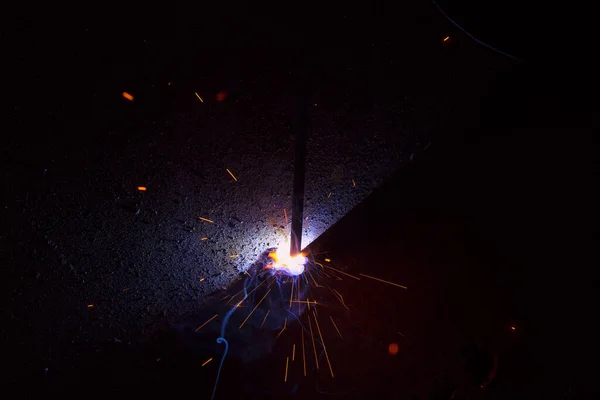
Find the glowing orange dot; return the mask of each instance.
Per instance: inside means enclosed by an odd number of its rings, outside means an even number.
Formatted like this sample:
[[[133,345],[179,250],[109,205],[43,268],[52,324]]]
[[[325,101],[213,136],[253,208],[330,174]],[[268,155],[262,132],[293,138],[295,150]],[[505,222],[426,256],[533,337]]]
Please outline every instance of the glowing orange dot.
[[[216,100],[220,102],[225,100],[227,97],[227,92],[225,91],[220,91],[216,96]]]
[[[514,331],[516,331],[516,327],[515,326],[511,326],[511,330]]]
[[[399,347],[397,343],[391,343],[388,348],[388,353],[393,356],[397,355],[399,350]]]
[[[146,187],[140,186],[137,188],[139,191],[146,191],[147,189]]]
[[[122,95],[124,98],[130,101],[133,101],[134,97],[130,94],[126,92],[123,92]]]

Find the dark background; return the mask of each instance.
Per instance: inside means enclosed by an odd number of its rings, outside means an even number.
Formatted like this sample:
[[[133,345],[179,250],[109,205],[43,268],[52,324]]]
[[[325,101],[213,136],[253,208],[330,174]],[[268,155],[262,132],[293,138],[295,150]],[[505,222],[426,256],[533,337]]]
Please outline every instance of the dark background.
[[[580,398],[592,396],[597,357],[594,328],[596,275],[591,251],[594,216],[593,130],[598,124],[593,36],[586,33],[585,12],[508,3],[439,2],[445,11],[475,37],[521,59],[512,60],[472,42],[426,0],[402,3],[283,4],[277,9],[235,4],[186,6],[168,3],[155,8],[106,4],[71,6],[22,4],[8,9],[4,32],[5,118],[2,147],[3,193],[1,249],[3,382],[24,391],[47,391],[71,395],[186,393],[209,397],[222,348],[215,344],[217,325],[198,338],[188,331],[224,308],[218,301],[257,255],[283,238],[278,227],[288,230],[281,210],[291,207],[294,120],[298,95],[309,85],[309,134],[304,242],[314,254],[326,254],[340,266],[408,285],[406,292],[362,282],[359,287],[341,285],[353,313],[336,315],[347,337],[329,350],[338,377],[333,382],[320,372],[306,379],[297,373],[287,386],[280,379],[286,341],[273,343],[273,330],[231,338],[236,348],[258,348],[252,357],[233,354],[223,373],[218,396],[435,398]],[[497,376],[484,391],[478,387],[492,357],[498,360]],[[479,349],[481,362],[470,361],[465,349]],[[386,348],[399,342],[401,353],[391,358]],[[136,97],[132,103],[120,97],[123,90]],[[232,182],[224,168],[234,170],[239,182]],[[200,222],[199,215],[216,220],[212,226]],[[215,101],[220,90],[229,94],[224,102]],[[198,366],[211,355],[215,360],[204,369]]]

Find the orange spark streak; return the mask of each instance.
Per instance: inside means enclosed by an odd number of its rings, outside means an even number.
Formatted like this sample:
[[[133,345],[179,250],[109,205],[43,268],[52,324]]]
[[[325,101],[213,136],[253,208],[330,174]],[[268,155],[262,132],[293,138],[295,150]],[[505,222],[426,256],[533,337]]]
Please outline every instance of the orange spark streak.
[[[306,367],[305,352],[304,335],[304,329],[301,329],[302,339],[302,350],[303,360],[304,376],[306,376]]]
[[[354,179],[352,179],[353,187],[356,187],[356,183],[355,183]]]
[[[288,219],[286,210],[284,207],[284,214],[286,225],[288,225]]]
[[[123,290],[124,292],[129,290],[129,288],[124,288]]]
[[[333,289],[330,288],[331,291],[336,293],[333,294],[337,294],[336,296],[343,306],[349,311],[349,309],[345,303],[343,299],[343,297],[337,290]]]
[[[323,265],[324,267],[338,272],[342,274],[350,277],[357,280],[360,280],[360,278],[344,272],[340,270],[330,266],[324,265]]]
[[[287,382],[288,371],[289,357],[286,357],[286,366],[285,373],[284,382]]]
[[[367,275],[360,273],[359,274],[359,275],[375,280],[385,283],[395,286],[405,289],[408,287],[401,285],[391,282],[381,279],[377,278]]]
[[[451,37],[447,36],[442,40],[445,42],[449,40],[450,38]]]
[[[206,278],[202,278],[201,277],[200,282],[203,282],[205,279]]]
[[[301,279],[298,279],[297,282],[297,300],[300,301],[300,283]],[[298,303],[298,314],[299,316],[301,311],[300,304],[301,303]]]
[[[249,271],[245,271],[246,275],[248,275],[250,277],[252,276],[247,272]]]
[[[326,263],[327,262],[331,262],[331,260],[327,258],[325,258]]]
[[[202,98],[201,98],[197,92],[195,92],[196,97],[203,103],[204,102]]]
[[[212,361],[213,358],[211,358],[209,359],[202,364],[202,368],[203,367],[209,363],[211,361]]]
[[[326,348],[320,329],[316,315],[313,314],[318,330],[324,350],[329,367],[332,378],[334,378],[334,373],[333,373],[331,365]]]
[[[330,316],[331,321],[338,334],[343,341],[343,337],[337,326],[334,321],[332,317]]]
[[[215,222],[211,220],[206,218],[200,217],[199,218],[199,219],[204,221],[206,222],[213,223]]]
[[[230,176],[237,182],[238,180],[237,179],[232,172],[228,169],[225,170],[230,174]]]
[[[249,318],[262,302],[270,292],[271,290],[270,288],[253,309],[250,313],[242,323],[239,328],[240,330],[242,327]],[[265,282],[264,280],[263,282]]]
[[[126,92],[123,92],[122,95],[124,98],[130,101],[133,101],[134,97],[130,94]]]
[[[313,276],[312,275],[309,269],[306,269],[306,270],[313,281],[315,285],[315,287],[320,287],[319,283],[318,285],[317,283]]]
[[[92,308],[95,306],[93,304],[89,304],[88,303],[87,308]]]
[[[229,257],[231,258],[235,258],[239,256],[238,254],[234,254]]]
[[[146,191],[147,189],[146,187],[140,186],[136,188],[139,190],[137,191]]]
[[[311,304],[316,305],[317,303],[317,301],[301,300],[294,300],[293,303],[298,303]]]
[[[207,321],[201,325],[199,327],[195,329],[195,333],[196,332],[206,325],[218,316],[218,314],[216,314]]]
[[[315,340],[314,342],[314,337],[312,329],[312,323],[311,325],[310,314],[308,317],[309,326],[312,340],[315,358],[316,366],[317,369],[319,369],[318,359],[316,349]]]
[[[280,335],[284,332],[285,329],[286,331],[287,322],[287,318],[285,318],[284,322],[284,326],[277,336],[276,337],[276,341]]]
[[[328,198],[330,198],[332,193],[330,192],[327,197]]]
[[[294,291],[294,284],[292,280],[291,291],[289,305],[290,310],[292,306],[292,302]]]
[[[242,301],[249,296],[255,291],[268,280],[265,280],[262,282],[257,286],[250,292],[249,292],[247,296],[242,299]],[[245,290],[243,289],[241,290],[232,296],[232,297],[228,303],[235,297],[239,294],[243,292]],[[275,278],[275,277],[273,277],[272,279],[274,282]]]
[[[201,238],[202,241],[208,240],[208,238],[206,237]]]
[[[295,359],[295,344],[293,344],[292,359],[293,362]]]
[[[268,310],[264,318],[260,327],[262,330],[262,326],[263,327],[266,320],[270,312],[270,310]]]

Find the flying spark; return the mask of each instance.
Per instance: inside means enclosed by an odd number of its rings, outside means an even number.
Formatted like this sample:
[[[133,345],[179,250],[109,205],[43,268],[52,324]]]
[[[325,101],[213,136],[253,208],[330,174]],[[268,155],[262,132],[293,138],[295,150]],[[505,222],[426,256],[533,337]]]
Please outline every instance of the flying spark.
[[[206,237],[201,238],[202,241],[208,240],[208,238]]]
[[[232,254],[234,255],[230,255],[230,258],[236,258],[240,255],[236,254]]]
[[[303,362],[304,376],[306,376],[306,364],[305,353],[304,334],[304,329],[301,329],[302,343],[302,348]]]
[[[139,186],[138,188],[137,186],[138,191],[146,191],[147,189],[147,188],[143,186]]]
[[[269,293],[271,290],[270,288],[266,293],[261,299],[242,323],[239,328],[240,330],[246,322],[258,307],[266,297]]]
[[[201,277],[200,282],[203,282],[205,279],[206,278],[202,278]]]
[[[286,357],[286,366],[285,373],[284,382],[287,382],[288,371],[289,357]]]
[[[342,340],[343,340],[343,337],[337,326],[334,321],[332,317],[330,316],[331,321],[335,329]]]
[[[267,313],[266,313],[264,318],[260,327],[262,329],[267,318],[270,312],[270,310],[268,310]]]
[[[332,368],[328,355],[325,343],[324,342],[321,331],[320,332],[320,327],[318,323],[317,317],[314,313],[313,315],[321,340],[323,347],[330,371],[332,378],[334,378],[334,374]]]
[[[211,358],[209,359],[202,364],[202,368],[203,367],[209,363],[211,361],[212,361],[213,358]]]
[[[288,225],[288,219],[286,210],[284,207],[284,214],[286,226]]]
[[[295,359],[295,344],[293,344],[292,355],[292,361],[296,360]]]
[[[197,92],[195,92],[196,97],[201,101],[202,104],[204,102],[202,98],[201,98]]]
[[[95,306],[93,304],[89,304],[88,303],[87,308],[92,308]]]
[[[310,315],[308,315],[308,319],[311,337],[313,346],[315,359],[316,367],[318,370],[319,368],[318,359],[316,349],[312,327],[311,318],[310,320]]]
[[[367,275],[360,273],[359,274],[359,275],[375,280],[385,283],[395,286],[405,289],[408,287],[401,285],[391,282],[381,279],[377,278]]]
[[[219,315],[217,314],[216,314],[208,320],[197,328],[196,327],[195,332],[197,332],[203,327],[213,320]]]
[[[445,42],[449,40],[450,38],[451,37],[447,36],[443,38],[444,43]]]
[[[228,169],[225,170],[230,174],[230,176],[237,182],[238,180],[237,179],[232,172]]]
[[[211,220],[206,218],[200,217],[199,218],[199,219],[204,221],[206,222],[213,223],[215,222]]]
[[[134,97],[130,94],[126,92],[123,92],[122,95],[124,98],[130,101],[133,101],[134,99]]]
[[[333,192],[330,192],[327,197],[328,198],[330,198],[332,193]]]
[[[356,187],[356,184],[353,178],[352,181],[353,186],[351,187]]]
[[[325,258],[326,263],[327,262],[331,262],[331,260],[327,258]]]

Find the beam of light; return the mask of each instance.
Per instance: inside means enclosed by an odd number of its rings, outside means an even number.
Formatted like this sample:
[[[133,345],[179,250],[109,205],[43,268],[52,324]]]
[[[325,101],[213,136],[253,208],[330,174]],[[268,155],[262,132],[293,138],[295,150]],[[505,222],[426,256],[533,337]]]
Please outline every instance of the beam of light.
[[[237,179],[232,172],[228,169],[225,170],[229,173],[229,175],[237,182],[238,180]]]
[[[289,357],[286,357],[286,364],[285,373],[284,382],[287,382],[288,371]]]
[[[215,222],[211,220],[206,218],[200,217],[199,218],[200,220],[211,223],[213,223]]]
[[[202,98],[201,98],[197,92],[195,92],[196,97],[201,101],[202,104],[204,102]]]
[[[195,332],[197,332],[203,327],[213,320],[219,315],[217,314],[216,314],[208,320],[197,328],[196,327]]]
[[[268,310],[267,313],[266,313],[264,318],[260,327],[260,329],[262,329],[268,316],[270,312],[270,310]]]
[[[211,358],[206,361],[202,364],[202,368],[203,367],[213,360],[212,356]]]
[[[122,95],[124,98],[130,101],[133,101],[134,99],[134,97],[130,94],[126,92],[123,92]]]
[[[331,321],[338,334],[343,341],[343,337],[340,331],[334,321],[332,317],[330,316]]]
[[[301,328],[301,332],[302,336],[301,335],[302,341],[302,349],[303,363],[303,367],[304,375],[306,378],[306,366],[305,351],[304,334],[304,330],[305,329]]]
[[[310,315],[308,315],[308,319],[310,332],[313,346],[315,359],[316,367],[318,369],[319,369],[319,365],[318,360],[314,338],[311,321],[310,319]]]
[[[138,191],[146,191],[147,189],[147,188],[143,186],[139,186],[137,187]]]
[[[352,278],[356,280],[361,280],[360,278],[344,272],[336,268],[329,266],[325,265],[321,265],[324,267],[338,272],[344,275]]]
[[[293,344],[292,355],[292,361],[296,360],[295,359],[295,343]]]
[[[318,322],[317,317],[315,314],[313,314],[316,324],[321,340],[325,354],[328,364],[332,378],[334,378],[334,374],[332,368],[328,355],[326,348],[326,346],[323,339]]]
[[[266,293],[261,299],[242,323],[239,328],[240,330],[246,322],[258,307],[270,292],[271,290],[270,288]],[[264,280],[263,282],[265,282]]]
[[[375,280],[388,284],[399,287],[405,289],[407,289],[407,287],[402,285],[397,284],[392,282],[377,278],[367,275],[360,273],[359,274],[359,275]]]
[[[269,253],[269,257],[275,261],[272,264],[265,267],[283,271],[290,275],[295,276],[302,274],[305,269],[304,265],[307,260],[302,253],[292,256],[290,254],[289,242],[287,242],[277,248],[276,251]]]

